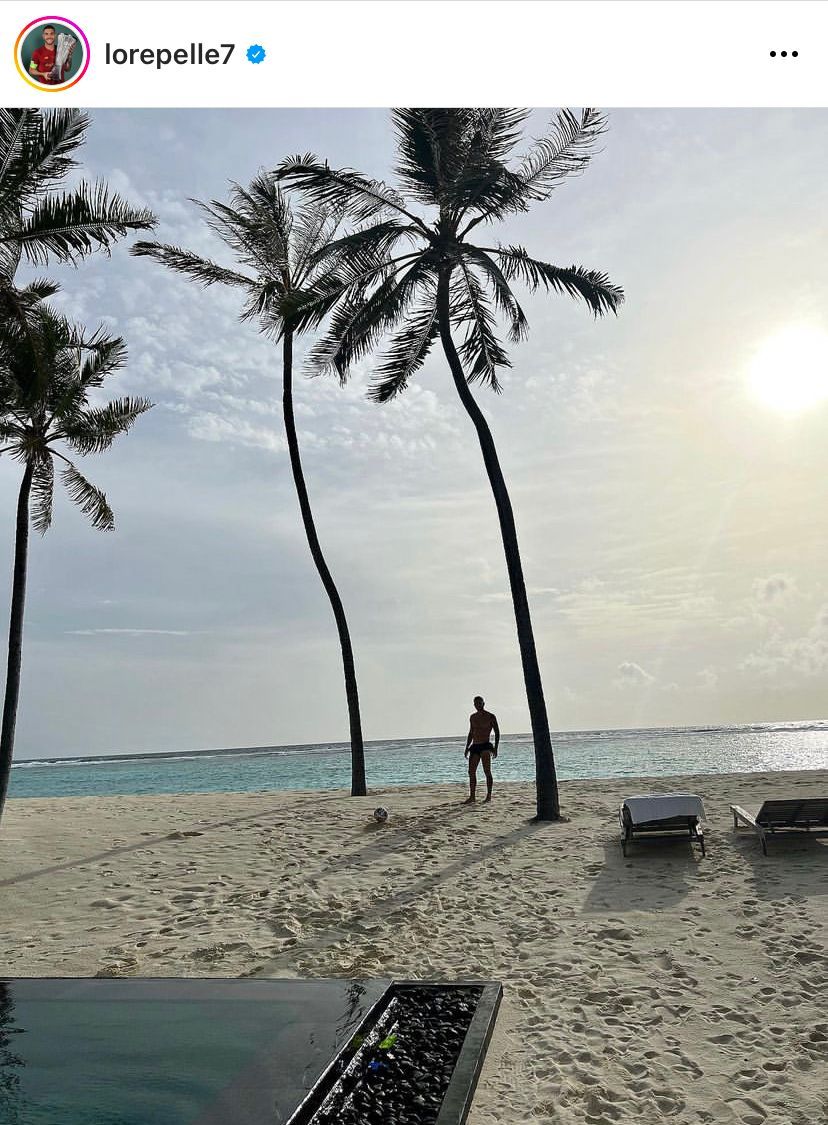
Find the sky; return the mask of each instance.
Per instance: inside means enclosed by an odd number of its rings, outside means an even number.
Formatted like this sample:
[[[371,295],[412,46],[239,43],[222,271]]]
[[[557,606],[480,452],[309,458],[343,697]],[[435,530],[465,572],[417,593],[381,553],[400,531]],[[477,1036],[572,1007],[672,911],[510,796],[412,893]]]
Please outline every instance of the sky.
[[[525,295],[530,338],[511,349],[502,395],[474,387],[495,437],[514,508],[552,730],[724,724],[824,718],[828,644],[825,513],[828,508],[828,396],[794,410],[800,379],[815,395],[828,378],[828,252],[824,189],[828,167],[828,110],[789,110],[609,110],[609,131],[589,167],[529,213],[503,223],[486,236],[524,244],[540,259],[604,270],[627,294],[618,316],[598,320],[566,296]],[[126,339],[130,360],[103,397],[146,394],[156,405],[109,453],[83,459],[82,470],[107,493],[118,523],[112,534],[94,530],[64,495],[57,495],[53,528],[32,536],[16,758],[346,741],[348,725],[336,630],[304,538],[283,438],[279,350],[238,319],[238,296],[218,289],[202,291],[153,262],[129,257],[125,241],[110,257],[47,271],[62,283],[61,309],[89,327],[101,323]],[[530,728],[502,547],[480,450],[437,350],[398,401],[381,407],[365,399],[372,361],[362,361],[346,388],[323,378],[297,380],[295,397],[301,448],[319,535],[350,620],[366,739],[465,735],[473,695],[482,694],[506,733]],[[394,138],[387,112],[376,110],[95,110],[83,156],[84,171],[158,214],[157,237],[231,263],[190,200],[226,198],[230,180],[242,183],[291,154],[308,151],[379,178],[392,178]],[[4,605],[9,601],[18,465],[0,459],[0,549]],[[526,138],[540,134],[554,110],[536,110]],[[769,379],[771,403],[754,386],[758,371]]]

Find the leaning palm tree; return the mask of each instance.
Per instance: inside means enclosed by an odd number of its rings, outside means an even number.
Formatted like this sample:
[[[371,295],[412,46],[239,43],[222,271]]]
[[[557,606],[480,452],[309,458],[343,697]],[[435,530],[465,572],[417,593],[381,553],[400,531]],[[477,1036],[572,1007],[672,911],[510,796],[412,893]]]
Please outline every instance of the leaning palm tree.
[[[489,427],[468,385],[480,382],[499,392],[498,370],[511,364],[497,333],[497,313],[507,318],[511,342],[523,340],[529,326],[511,286],[513,281],[582,299],[595,316],[616,310],[624,295],[604,274],[578,266],[560,267],[536,259],[522,246],[471,242],[472,232],[547,199],[559,184],[585,167],[605,126],[604,117],[594,110],[559,112],[546,134],[532,144],[521,160],[511,162],[528,111],[509,109],[401,109],[393,114],[398,139],[400,191],[348,169],[335,170],[311,154],[289,159],[277,168],[278,178],[303,190],[309,205],[339,208],[358,223],[358,229],[328,246],[328,254],[355,256],[354,279],[361,289],[336,308],[326,335],[315,345],[310,359],[316,372],[333,371],[344,381],[352,365],[392,333],[387,350],[378,362],[370,396],[381,403],[401,394],[439,336],[458,394],[475,427],[495,501],[506,558],[535,749],[538,820],[558,820],[560,813],[553,751],[511,503]],[[381,266],[370,262],[376,255],[385,258]]]
[[[310,553],[331,605],[339,638],[349,718],[351,754],[351,795],[366,796],[364,750],[353,648],[343,604],[320,545],[302,467],[293,403],[293,348],[295,336],[304,329],[317,326],[351,282],[351,272],[341,276],[336,264],[325,252],[338,228],[338,216],[323,208],[293,208],[270,175],[258,175],[247,189],[232,184],[229,203],[198,203],[209,227],[233,252],[244,272],[232,270],[176,246],[138,241],[130,251],[137,256],[147,256],[205,286],[225,284],[241,290],[245,297],[240,319],[255,320],[266,336],[282,344],[282,399],[285,433],[293,479]]]
[[[103,184],[78,183],[68,189],[60,190],[80,165],[76,155],[83,144],[89,124],[88,115],[76,109],[42,110],[38,108],[0,109],[0,291],[7,299],[0,315],[20,317],[23,313],[14,303],[15,275],[22,261],[37,267],[53,262],[75,262],[97,250],[108,251],[112,244],[131,230],[150,230],[156,223],[151,211],[134,207]]]
[[[127,432],[138,417],[152,406],[145,398],[122,398],[101,406],[90,406],[90,392],[100,387],[106,377],[123,366],[126,356],[123,341],[100,330],[89,338],[46,304],[26,303],[26,317],[5,322],[0,330],[0,454],[7,454],[24,468],[18,496],[7,671],[0,738],[0,818],[6,798],[13,754],[19,693],[30,523],[42,535],[49,529],[52,517],[55,465],[70,497],[97,528],[110,531],[115,519],[104,493],[88,481],[60,447],[80,456],[107,450],[118,435]]]

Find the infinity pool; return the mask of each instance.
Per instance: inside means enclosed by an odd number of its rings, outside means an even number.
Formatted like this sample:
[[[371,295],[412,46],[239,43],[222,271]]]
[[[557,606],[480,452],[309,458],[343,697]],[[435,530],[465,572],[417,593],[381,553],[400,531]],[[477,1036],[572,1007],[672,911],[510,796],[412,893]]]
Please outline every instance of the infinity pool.
[[[283,1125],[387,989],[387,981],[197,979],[50,979],[0,980],[0,1122],[4,1125],[230,1125]]]

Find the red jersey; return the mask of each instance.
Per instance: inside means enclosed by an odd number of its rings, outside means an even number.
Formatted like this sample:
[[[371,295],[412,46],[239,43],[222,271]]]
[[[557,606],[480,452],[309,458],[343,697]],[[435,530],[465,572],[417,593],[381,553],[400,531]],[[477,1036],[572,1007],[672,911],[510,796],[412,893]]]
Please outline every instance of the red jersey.
[[[55,64],[56,52],[55,48],[49,48],[44,45],[32,51],[32,64],[29,71],[36,80],[45,82],[56,81],[56,79],[44,78],[41,74],[47,74],[51,71]],[[62,81],[70,64],[70,59],[63,64],[60,79]]]

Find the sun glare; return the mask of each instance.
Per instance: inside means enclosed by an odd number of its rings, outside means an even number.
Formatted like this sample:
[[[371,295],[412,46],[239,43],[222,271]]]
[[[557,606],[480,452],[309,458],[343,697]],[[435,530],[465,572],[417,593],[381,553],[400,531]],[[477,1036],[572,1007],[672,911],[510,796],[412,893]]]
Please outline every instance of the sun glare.
[[[792,414],[806,410],[828,397],[828,332],[802,326],[785,329],[765,341],[752,360],[749,373],[750,386],[757,398],[765,404],[779,411]]]

